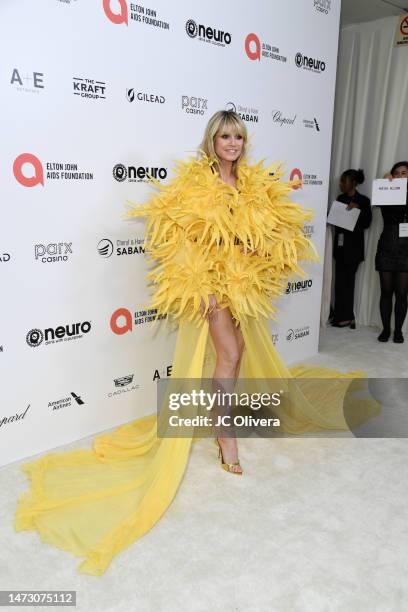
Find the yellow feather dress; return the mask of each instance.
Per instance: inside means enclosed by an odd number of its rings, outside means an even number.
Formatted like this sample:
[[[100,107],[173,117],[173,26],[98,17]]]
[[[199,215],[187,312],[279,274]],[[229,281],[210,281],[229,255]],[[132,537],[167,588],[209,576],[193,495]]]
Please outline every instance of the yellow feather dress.
[[[267,319],[275,314],[273,299],[282,294],[291,275],[302,275],[301,261],[318,259],[313,246],[303,233],[304,224],[312,218],[312,212],[291,201],[289,195],[294,183],[281,181],[281,167],[241,163],[236,189],[222,182],[209,159],[204,157],[178,162],[174,179],[164,186],[155,180],[157,190],[145,206],[129,206],[126,217],[147,217],[145,246],[153,266],[148,276],[153,292],[150,305],[158,309],[158,315],[177,320],[179,324],[171,380],[211,378],[215,363],[215,351],[209,332],[208,322],[200,313],[201,298],[208,307],[208,294],[214,294],[220,306],[229,308],[236,323],[240,325],[246,343],[239,376],[248,379],[287,379],[293,381],[295,401],[274,409],[283,431],[292,434],[315,431],[349,429],[343,410],[344,396],[354,378],[364,378],[363,372],[342,373],[332,369],[300,365],[290,369],[285,366],[272,343]],[[155,413],[96,437],[92,448],[47,454],[21,466],[31,481],[31,488],[19,497],[15,519],[15,530],[37,530],[42,540],[82,558],[79,572],[102,576],[114,557],[152,528],[172,501],[185,471],[193,436],[181,438],[157,437],[158,420]],[[371,398],[357,398],[353,407],[355,424],[379,414],[380,406]],[[326,387],[318,382],[319,377],[327,379]]]

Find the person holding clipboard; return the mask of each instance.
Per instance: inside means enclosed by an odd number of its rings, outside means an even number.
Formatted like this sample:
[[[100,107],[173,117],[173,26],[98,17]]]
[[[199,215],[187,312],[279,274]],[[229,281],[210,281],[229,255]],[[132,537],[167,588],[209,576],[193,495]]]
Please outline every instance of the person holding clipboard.
[[[357,191],[357,186],[363,183],[365,179],[363,170],[348,169],[342,173],[339,186],[342,193],[337,197],[337,201],[347,205],[346,210],[350,211],[357,208],[360,212],[353,230],[345,229],[336,225],[335,230],[333,256],[336,262],[334,316],[331,324],[335,327],[349,327],[355,330],[354,301],[355,276],[360,262],[364,260],[364,230],[369,227],[372,217],[370,199]]]
[[[402,327],[407,313],[408,275],[408,237],[404,237],[404,224],[408,224],[408,193],[406,205],[392,205],[380,206],[384,223],[384,227],[378,242],[375,260],[375,269],[379,272],[381,289],[380,308],[383,329],[377,340],[381,342],[388,342],[391,330],[392,299],[395,292],[395,306],[394,311],[395,321],[393,341],[397,343],[404,343],[404,338],[402,332]],[[396,178],[408,178],[408,161],[396,162],[392,168],[390,174],[386,174],[384,178],[392,180]]]

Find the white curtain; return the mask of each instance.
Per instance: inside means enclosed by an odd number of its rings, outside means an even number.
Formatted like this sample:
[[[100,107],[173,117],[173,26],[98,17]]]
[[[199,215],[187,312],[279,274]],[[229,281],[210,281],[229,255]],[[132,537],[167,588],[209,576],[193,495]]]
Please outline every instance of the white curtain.
[[[340,33],[333,133],[330,197],[331,202],[339,193],[338,183],[341,172],[349,168],[363,168],[367,180],[359,187],[359,191],[371,198],[371,184],[373,179],[382,178],[395,162],[408,159],[408,46],[394,48],[394,37],[399,18],[391,17],[384,19],[344,27]],[[356,279],[355,302],[355,313],[357,322],[364,325],[380,325],[379,300],[380,293],[379,276],[374,267],[374,260],[378,239],[383,227],[380,210],[374,207],[372,224],[365,234],[366,260],[359,267]],[[330,297],[330,286],[332,274],[331,257],[326,257],[322,303],[322,325],[327,321]]]

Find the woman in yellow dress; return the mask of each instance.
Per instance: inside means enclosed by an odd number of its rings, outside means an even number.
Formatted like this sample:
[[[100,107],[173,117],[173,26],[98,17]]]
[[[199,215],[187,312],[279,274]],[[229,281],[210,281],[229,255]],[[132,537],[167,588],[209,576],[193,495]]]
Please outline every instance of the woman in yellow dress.
[[[317,260],[314,248],[303,232],[304,223],[311,219],[312,213],[289,199],[293,183],[280,180],[284,173],[280,166],[266,167],[262,161],[250,166],[245,157],[247,141],[246,129],[238,114],[221,110],[210,119],[198,157],[178,163],[174,178],[165,186],[154,180],[157,190],[145,206],[130,206],[126,217],[147,217],[145,248],[154,266],[148,275],[153,287],[152,306],[156,308],[158,319],[165,317],[179,321],[171,380],[209,378],[233,387],[238,376],[248,379],[278,379],[291,382],[289,399],[273,409],[283,432],[290,434],[334,429],[345,430],[379,412],[379,407],[373,399],[360,397],[348,403],[348,415],[343,410],[345,396],[354,378],[364,376],[361,372],[341,373],[332,369],[300,365],[288,370],[274,348],[268,326],[268,318],[274,315],[273,298],[283,294],[290,275],[303,273],[298,263],[303,260]],[[31,488],[18,499],[15,530],[37,530],[43,540],[83,558],[79,572],[95,575],[104,574],[113,557],[152,528],[170,504],[182,479],[187,463],[193,436],[158,435],[165,410],[133,421],[95,439],[93,448],[47,454],[22,466],[31,481]],[[218,442],[224,469],[235,474],[242,473],[235,436],[219,436]],[[325,378],[327,383],[322,385],[318,378]]]

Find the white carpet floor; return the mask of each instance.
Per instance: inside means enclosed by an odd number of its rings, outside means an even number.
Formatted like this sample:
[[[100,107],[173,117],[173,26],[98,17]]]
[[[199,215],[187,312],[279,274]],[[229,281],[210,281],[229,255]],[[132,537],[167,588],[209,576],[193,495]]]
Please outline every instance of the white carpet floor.
[[[217,463],[215,445],[209,440],[202,440],[193,446],[188,468],[174,502],[151,532],[117,557],[103,577],[94,577],[77,574],[76,568],[80,560],[40,542],[38,534],[23,532],[15,535],[13,523],[16,498],[28,485],[17,463],[0,470],[0,590],[77,590],[77,611],[206,612],[210,610],[228,612],[401,612],[408,609],[408,486],[408,439],[366,439],[341,436],[336,438],[274,439],[240,439],[240,459],[246,474],[241,478],[223,472]],[[402,345],[377,343],[377,330],[366,328],[353,331],[330,329],[321,334],[321,353],[309,362],[347,369],[364,369],[372,377],[408,377],[408,341]],[[62,450],[90,446],[92,439],[65,446]]]

